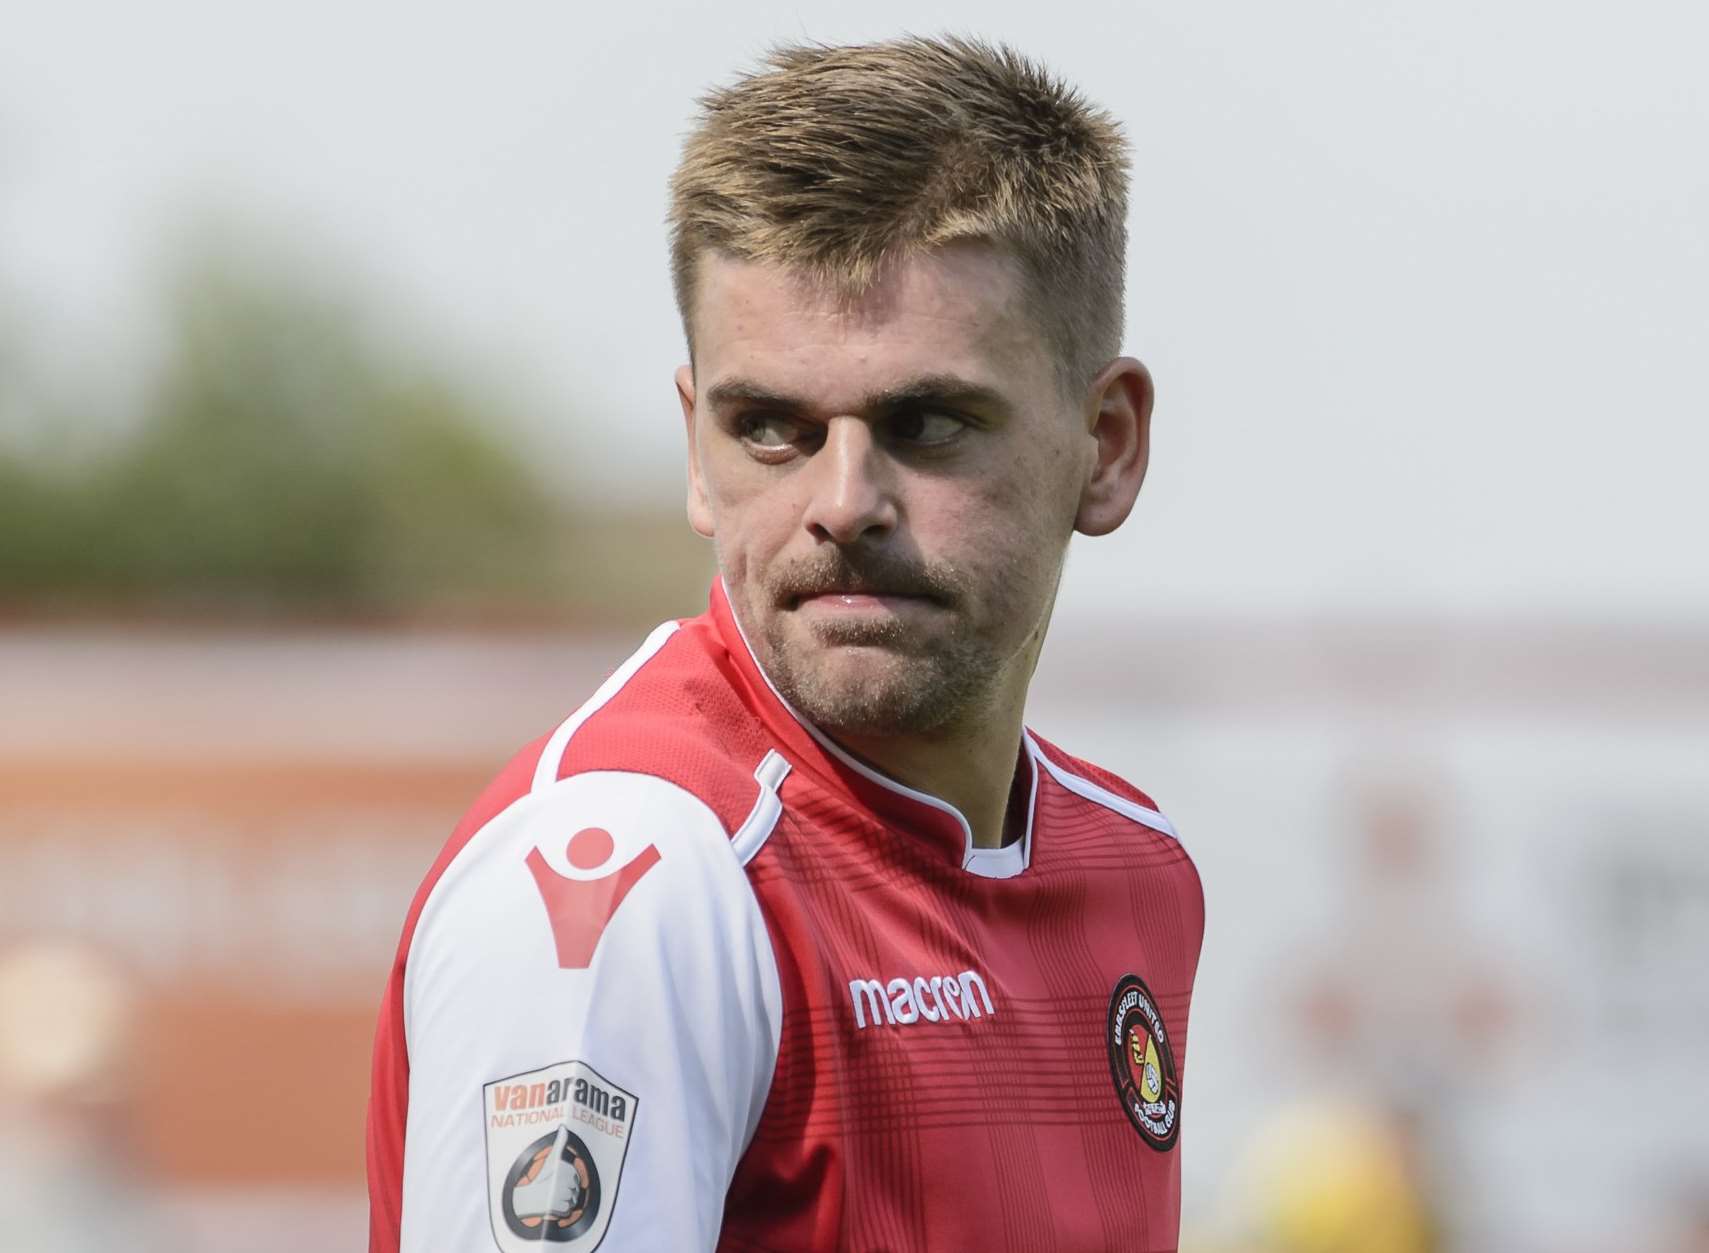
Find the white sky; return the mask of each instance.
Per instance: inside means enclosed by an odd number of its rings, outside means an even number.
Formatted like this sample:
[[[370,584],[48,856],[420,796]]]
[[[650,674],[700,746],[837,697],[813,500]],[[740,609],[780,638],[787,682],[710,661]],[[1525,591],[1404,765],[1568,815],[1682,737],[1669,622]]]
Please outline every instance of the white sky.
[[[257,222],[475,377],[500,380],[542,465],[639,501],[680,493],[680,429],[669,377],[681,353],[664,261],[664,186],[697,91],[747,65],[768,42],[955,30],[1008,40],[1051,65],[1128,123],[1136,151],[1129,341],[1159,380],[1152,476],[1128,529],[1077,548],[1063,603],[1078,610],[1555,613],[1642,620],[1709,614],[1703,467],[1709,460],[1709,410],[1700,376],[1709,354],[1709,8],[1698,3],[1402,2],[1168,4],[1014,3],[788,5],[353,4],[314,0],[264,6],[169,0],[138,7],[67,1],[14,8],[0,39],[0,287],[39,351],[91,387],[147,358],[151,285],[175,231],[210,208]]]

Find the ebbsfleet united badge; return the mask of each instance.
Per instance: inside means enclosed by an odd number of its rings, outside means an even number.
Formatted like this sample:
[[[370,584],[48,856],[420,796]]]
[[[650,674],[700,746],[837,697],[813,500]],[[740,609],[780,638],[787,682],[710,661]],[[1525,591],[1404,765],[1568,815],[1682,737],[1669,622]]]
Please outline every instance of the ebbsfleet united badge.
[[[637,1098],[582,1062],[568,1061],[487,1083],[483,1090],[491,1226],[499,1248],[506,1253],[529,1253],[544,1243],[571,1245],[574,1253],[593,1253],[609,1225],[636,1112]]]
[[[1119,979],[1112,996],[1107,1020],[1106,1039],[1115,1086],[1124,1111],[1146,1144],[1160,1152],[1169,1150],[1176,1143],[1179,1127],[1179,1085],[1172,1048],[1157,1002],[1138,975],[1128,974]]]

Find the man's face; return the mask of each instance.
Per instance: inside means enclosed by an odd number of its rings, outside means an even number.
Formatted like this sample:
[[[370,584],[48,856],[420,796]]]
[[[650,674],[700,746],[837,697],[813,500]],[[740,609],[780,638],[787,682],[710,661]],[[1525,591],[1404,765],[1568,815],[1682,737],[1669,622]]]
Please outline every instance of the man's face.
[[[690,441],[690,520],[713,540],[734,613],[767,674],[793,706],[819,726],[851,736],[926,734],[964,725],[1024,696],[1097,444],[1085,415],[1059,390],[1054,362],[1025,301],[1017,265],[984,244],[957,244],[903,262],[858,302],[842,301],[779,268],[714,256],[702,258],[694,323],[696,366],[678,375]]]

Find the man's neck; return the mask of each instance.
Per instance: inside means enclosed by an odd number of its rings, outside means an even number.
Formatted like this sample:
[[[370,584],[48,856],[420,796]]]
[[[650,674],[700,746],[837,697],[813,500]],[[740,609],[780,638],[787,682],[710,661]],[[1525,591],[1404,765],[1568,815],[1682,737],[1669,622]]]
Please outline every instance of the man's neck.
[[[964,815],[971,829],[973,847],[998,848],[1016,839],[1025,828],[1024,815],[1011,814],[1011,795],[1021,754],[1022,708],[1018,701],[1012,709],[988,712],[975,727],[958,728],[943,734],[865,737],[835,735],[836,743],[896,781],[952,804]]]

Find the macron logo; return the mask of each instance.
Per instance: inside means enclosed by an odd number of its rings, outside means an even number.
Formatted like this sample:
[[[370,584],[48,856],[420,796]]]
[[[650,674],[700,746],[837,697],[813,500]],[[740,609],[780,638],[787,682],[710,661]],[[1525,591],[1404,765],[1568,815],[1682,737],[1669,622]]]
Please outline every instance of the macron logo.
[[[887,983],[874,979],[855,979],[848,983],[857,1030],[865,1029],[869,1024],[906,1025],[922,1020],[932,1022],[973,1019],[995,1012],[985,982],[976,971],[966,970],[957,975],[890,979]]]
[[[530,851],[524,861],[540,892],[554,937],[559,966],[565,969],[587,969],[606,928],[632,888],[661,858],[656,846],[649,844],[625,864],[618,864],[616,842],[607,830],[589,827],[574,833],[564,850],[569,876],[553,866],[538,845]]]

